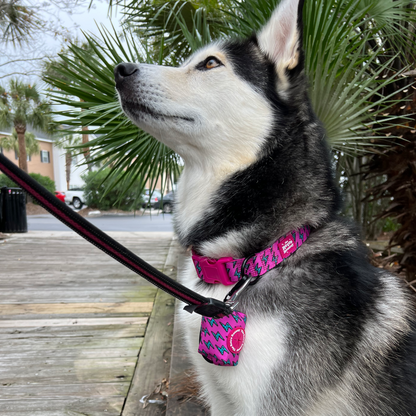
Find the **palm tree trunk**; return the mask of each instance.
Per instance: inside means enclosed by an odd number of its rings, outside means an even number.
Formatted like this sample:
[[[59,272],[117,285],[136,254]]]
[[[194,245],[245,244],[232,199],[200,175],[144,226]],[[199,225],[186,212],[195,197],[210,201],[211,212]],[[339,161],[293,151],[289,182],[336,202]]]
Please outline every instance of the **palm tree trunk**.
[[[65,163],[66,174],[67,190],[69,190],[70,182],[71,169],[72,161],[72,152],[69,150],[67,150],[65,157],[66,158]]]
[[[89,163],[90,155],[90,149],[89,147],[85,147],[84,149],[83,147],[83,153],[87,163],[88,170],[91,171],[92,171],[92,167],[90,161]],[[83,144],[89,142],[89,135],[85,133],[82,134],[82,142]],[[83,126],[82,129],[83,133],[85,131],[88,132],[88,130],[89,130],[87,126]]]
[[[15,129],[18,137],[19,155],[19,167],[28,174],[27,158],[27,155],[25,138],[26,126],[22,125],[15,125]]]
[[[91,173],[92,170],[92,167],[89,161],[90,157],[90,148],[88,147],[82,148],[84,156],[86,160],[88,169]],[[82,135],[82,143],[88,143],[89,139],[89,137],[88,133],[84,133]],[[82,126],[82,131],[84,132],[84,131],[88,132],[88,126]],[[84,102],[83,98],[79,100],[82,102]]]

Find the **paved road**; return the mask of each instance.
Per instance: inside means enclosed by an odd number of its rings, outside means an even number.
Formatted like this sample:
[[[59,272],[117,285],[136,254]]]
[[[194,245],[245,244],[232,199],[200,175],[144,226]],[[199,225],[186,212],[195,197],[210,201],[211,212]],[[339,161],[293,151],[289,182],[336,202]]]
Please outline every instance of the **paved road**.
[[[159,231],[169,232],[173,231],[172,218],[172,214],[154,214],[156,215],[132,216],[121,216],[111,215],[105,216],[88,218],[86,219],[99,228],[104,231],[131,231],[135,232],[139,231],[146,232],[161,232]],[[50,214],[46,214],[44,215],[32,215],[27,217],[29,231],[69,231],[70,229]]]

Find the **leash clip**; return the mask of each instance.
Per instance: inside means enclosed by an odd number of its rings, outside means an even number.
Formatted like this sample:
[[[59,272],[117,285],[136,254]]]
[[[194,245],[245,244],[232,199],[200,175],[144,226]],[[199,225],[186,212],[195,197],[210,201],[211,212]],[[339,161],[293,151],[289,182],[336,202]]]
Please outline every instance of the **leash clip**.
[[[245,269],[247,261],[255,255],[252,255],[245,258],[242,264],[241,269],[241,278],[238,282],[225,297],[223,302],[232,310],[236,308],[239,303],[238,298],[247,288],[251,284],[256,283],[259,277],[254,278],[245,274]]]
[[[244,278],[240,280],[236,286],[227,294],[224,300],[224,302],[233,312],[239,303],[238,297],[243,293],[253,279],[253,277],[251,277],[245,276],[245,280]],[[239,286],[238,288],[236,287]]]
[[[184,307],[183,309],[190,313],[196,313],[206,317],[221,317],[230,315],[234,311],[226,304],[216,299],[208,298],[207,302],[199,305],[191,304]]]

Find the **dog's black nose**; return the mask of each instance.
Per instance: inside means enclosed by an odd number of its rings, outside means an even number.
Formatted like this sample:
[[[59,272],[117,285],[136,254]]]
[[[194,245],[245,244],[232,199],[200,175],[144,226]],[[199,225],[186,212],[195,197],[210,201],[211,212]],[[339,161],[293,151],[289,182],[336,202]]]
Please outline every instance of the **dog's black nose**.
[[[115,67],[114,70],[115,82],[119,82],[132,75],[136,72],[138,71],[138,65],[133,63],[121,63]]]

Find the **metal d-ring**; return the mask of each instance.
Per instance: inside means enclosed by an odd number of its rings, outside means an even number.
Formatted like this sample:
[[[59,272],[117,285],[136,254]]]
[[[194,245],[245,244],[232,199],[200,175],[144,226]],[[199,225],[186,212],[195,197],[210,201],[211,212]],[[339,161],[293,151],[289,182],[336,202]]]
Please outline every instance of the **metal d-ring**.
[[[242,279],[245,275],[245,271],[244,271],[247,261],[257,255],[257,253],[249,256],[244,259],[241,267]],[[250,286],[253,285],[254,285],[259,282],[261,275],[253,277],[254,276],[250,276],[251,280],[249,284]]]
[[[239,303],[237,299],[245,290],[249,285],[257,282],[258,278],[256,278],[256,281],[252,283],[253,277],[245,275],[245,267],[248,260],[255,256],[255,254],[249,256],[244,259],[241,268],[241,277],[237,284],[234,286],[224,299],[224,303],[229,306],[233,311]]]

